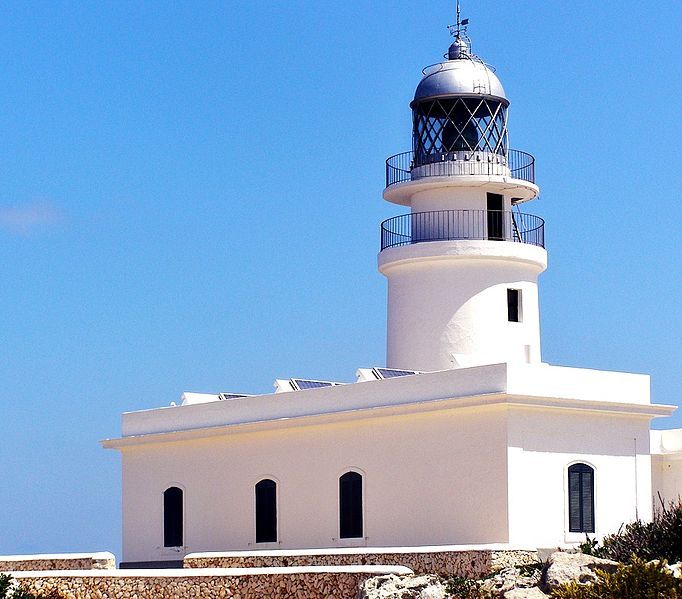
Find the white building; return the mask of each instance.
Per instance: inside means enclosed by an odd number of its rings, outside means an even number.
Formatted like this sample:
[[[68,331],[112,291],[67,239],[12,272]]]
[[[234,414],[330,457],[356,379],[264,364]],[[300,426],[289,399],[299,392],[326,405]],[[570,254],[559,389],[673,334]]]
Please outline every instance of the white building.
[[[294,379],[277,381],[272,395],[184,394],[181,405],[123,414],[122,437],[105,441],[103,446],[120,450],[123,462],[123,563],[174,562],[190,551],[446,545],[495,543],[547,547],[583,541],[586,533],[598,536],[614,531],[625,521],[650,518],[659,492],[668,500],[682,492],[682,431],[650,432],[651,419],[670,415],[676,407],[650,403],[649,376],[552,366],[541,362],[537,277],[547,268],[543,220],[520,211],[538,195],[532,155],[508,148],[507,113],[509,102],[495,73],[471,52],[466,34],[459,25],[445,60],[424,70],[413,101],[413,151],[388,158],[384,200],[407,207],[410,212],[382,222],[379,270],[388,280],[387,368],[360,368],[355,385]]]

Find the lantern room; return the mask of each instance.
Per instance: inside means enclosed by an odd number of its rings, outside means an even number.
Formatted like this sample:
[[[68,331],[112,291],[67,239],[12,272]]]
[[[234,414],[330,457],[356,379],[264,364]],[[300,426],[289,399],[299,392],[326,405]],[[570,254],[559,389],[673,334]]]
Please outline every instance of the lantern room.
[[[491,68],[469,50],[469,45],[462,37],[458,37],[449,49],[446,61],[425,68],[411,105],[413,116],[413,138],[414,166],[452,160],[469,160],[472,153],[483,153],[485,159],[500,157],[506,159],[508,148],[507,115],[508,101],[501,83]]]

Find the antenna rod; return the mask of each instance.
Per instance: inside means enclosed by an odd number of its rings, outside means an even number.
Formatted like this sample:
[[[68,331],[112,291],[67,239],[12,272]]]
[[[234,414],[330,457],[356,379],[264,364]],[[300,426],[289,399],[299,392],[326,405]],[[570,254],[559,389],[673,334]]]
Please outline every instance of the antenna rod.
[[[456,30],[457,36],[458,38],[460,34],[461,22],[460,0],[457,0],[456,5],[456,25],[457,29]]]

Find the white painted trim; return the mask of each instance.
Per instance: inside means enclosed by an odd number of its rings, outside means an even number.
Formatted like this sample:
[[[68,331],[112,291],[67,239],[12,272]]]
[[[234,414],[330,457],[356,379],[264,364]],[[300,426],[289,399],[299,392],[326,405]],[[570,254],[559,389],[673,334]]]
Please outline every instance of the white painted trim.
[[[466,545],[395,546],[384,547],[340,548],[306,549],[284,549],[269,551],[238,551],[216,552],[196,552],[186,555],[184,559],[195,559],[229,557],[229,558],[277,556],[282,557],[336,555],[381,554],[410,554],[433,553],[460,552],[534,551],[538,548],[521,545],[501,543]]]
[[[234,434],[244,432],[290,428],[298,426],[312,426],[326,423],[367,418],[370,410],[373,417],[380,417],[436,411],[511,405],[540,409],[554,409],[586,411],[651,418],[668,416],[676,410],[678,406],[658,404],[641,404],[604,401],[595,401],[571,398],[541,397],[522,396],[503,393],[492,393],[460,397],[431,399],[388,405],[371,406],[323,413],[307,414],[269,420],[261,420],[220,424],[212,426],[199,426],[183,430],[143,433],[100,441],[103,447],[109,449],[119,449],[151,443],[168,442]],[[378,382],[389,382],[385,381],[368,381],[362,386],[368,386]],[[312,389],[300,393],[313,393]]]
[[[355,573],[408,575],[414,572],[405,566],[358,565],[356,566],[309,566],[254,568],[202,568],[180,569],[144,569],[88,570],[59,571],[55,570],[41,571],[20,571],[12,573],[12,577],[18,579],[49,578],[188,578],[248,576],[282,574],[313,574],[336,573]]]
[[[384,189],[383,197],[386,201],[401,205],[409,206],[414,195],[422,191],[442,188],[461,187],[480,187],[485,186],[487,190],[521,198],[525,202],[535,198],[540,194],[539,186],[524,180],[502,175],[468,175],[450,175],[425,177],[411,181],[396,183]]]
[[[7,556],[0,555],[0,562],[27,561],[50,560],[74,560],[89,559],[98,560],[115,559],[115,555],[113,553],[104,551],[105,552],[83,553],[66,553],[44,554],[7,555]]]
[[[482,260],[507,261],[524,263],[533,268],[538,275],[547,268],[547,253],[545,249],[539,246],[511,241],[469,240],[452,240],[448,241],[431,241],[427,243],[418,243],[387,248],[380,252],[377,260],[379,271],[386,276],[391,269],[418,262],[439,262],[451,260]]]

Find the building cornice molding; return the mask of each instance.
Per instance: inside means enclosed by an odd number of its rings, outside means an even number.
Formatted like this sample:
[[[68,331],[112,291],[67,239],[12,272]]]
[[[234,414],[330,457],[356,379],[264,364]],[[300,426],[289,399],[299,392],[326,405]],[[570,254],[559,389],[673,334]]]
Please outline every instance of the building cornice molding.
[[[196,427],[170,431],[136,434],[102,441],[102,447],[110,449],[120,449],[149,444],[178,442],[231,435],[308,426],[317,426],[333,424],[361,419],[393,417],[470,409],[515,407],[537,410],[544,410],[598,413],[648,419],[670,415],[677,406],[654,404],[640,404],[592,401],[577,399],[566,399],[553,397],[525,396],[503,393],[493,393],[461,397],[424,400],[394,405],[379,405],[339,411],[262,420]]]
[[[544,271],[547,267],[547,251],[539,246],[511,241],[467,240],[451,240],[449,241],[433,241],[426,243],[405,245],[384,249],[378,256],[378,269],[384,274],[390,269],[415,263],[430,262],[435,263],[456,260],[492,260],[513,262],[517,263],[521,262],[533,267],[539,273]]]

